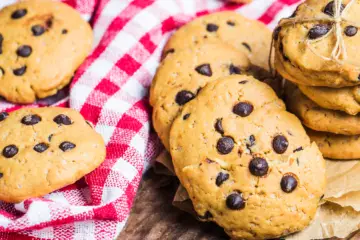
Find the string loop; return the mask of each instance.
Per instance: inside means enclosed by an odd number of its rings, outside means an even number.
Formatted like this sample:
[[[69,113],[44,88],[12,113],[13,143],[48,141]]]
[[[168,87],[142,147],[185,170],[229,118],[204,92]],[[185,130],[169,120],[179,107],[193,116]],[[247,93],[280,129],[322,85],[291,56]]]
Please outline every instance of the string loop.
[[[334,10],[333,16],[328,16],[300,19],[295,18],[285,19],[281,20],[278,27],[280,27],[297,24],[298,23],[305,23],[322,21],[325,22],[330,22],[332,26],[329,32],[322,37],[315,39],[307,39],[305,43],[312,53],[326,61],[333,61],[341,65],[343,65],[348,56],[346,47],[342,32],[343,32],[341,25],[342,22],[346,22],[356,27],[360,25],[350,21],[346,18],[346,14],[352,5],[356,0],[352,0],[348,3],[344,9],[342,9],[342,0],[334,0]],[[336,39],[335,45],[329,57],[320,54],[312,47],[311,43],[320,41],[328,36],[334,32]],[[272,58],[272,46],[271,48],[270,55],[270,59]],[[269,60],[270,67],[270,71],[272,71],[271,61]]]

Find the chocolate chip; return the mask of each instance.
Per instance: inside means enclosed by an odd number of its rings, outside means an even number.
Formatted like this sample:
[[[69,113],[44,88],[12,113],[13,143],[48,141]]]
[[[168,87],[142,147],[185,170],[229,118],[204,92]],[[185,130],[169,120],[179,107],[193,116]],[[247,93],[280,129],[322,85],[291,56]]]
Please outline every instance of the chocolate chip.
[[[321,37],[327,34],[330,30],[331,29],[329,25],[327,24],[318,24],[316,25],[310,29],[308,35],[310,40],[311,39],[316,39]]]
[[[42,35],[45,31],[45,28],[43,26],[39,25],[36,25],[32,26],[31,30],[34,36],[38,36]]]
[[[282,154],[287,150],[289,143],[285,136],[281,135],[275,136],[272,142],[272,145],[275,152],[279,154]]]
[[[195,96],[192,92],[185,90],[181,90],[183,91],[178,92],[175,98],[175,102],[179,105],[180,105],[180,106],[185,104],[195,98]]]
[[[63,29],[62,32],[62,34],[67,34],[68,32],[68,30],[67,29]]]
[[[211,64],[202,64],[195,68],[196,72],[197,72],[202,75],[210,77],[212,76],[212,71],[210,65]]]
[[[217,143],[217,149],[219,153],[224,154],[228,154],[233,150],[234,146],[234,140],[230,137],[223,137],[219,139]]]
[[[45,23],[47,28],[51,28],[53,24],[53,18],[52,17],[48,19]]]
[[[235,26],[235,22],[229,20],[228,22],[227,20],[227,25],[231,26]]]
[[[66,141],[64,142],[62,142],[59,146],[60,149],[64,152],[66,152],[76,147],[76,145],[70,142]]]
[[[4,69],[0,67],[0,77],[5,74],[5,73]]]
[[[245,84],[249,81],[246,80],[242,80],[244,81],[240,81],[239,84]]]
[[[50,134],[48,137],[48,141],[51,142],[53,135],[54,134]]]
[[[41,117],[37,115],[28,115],[24,117],[23,117],[21,121],[22,124],[27,125],[35,125],[41,121]]]
[[[22,57],[26,58],[24,57],[28,57],[30,56],[32,52],[32,48],[30,46],[26,45],[23,45],[19,47],[16,52],[18,56]]]
[[[0,173],[0,178],[4,177],[3,176],[3,173]]]
[[[201,219],[205,219],[203,220],[211,218],[214,216],[208,211],[207,210],[203,216],[197,216]]]
[[[10,145],[6,146],[3,150],[3,152],[2,152],[4,157],[9,158],[11,158],[15,156],[18,152],[18,148],[14,145]]]
[[[67,116],[63,114],[60,114],[56,116],[53,120],[53,121],[59,125],[71,125],[72,123],[71,119]]]
[[[280,26],[276,28],[273,33],[273,38],[274,40],[278,40],[279,34],[281,30],[281,27]]]
[[[23,17],[27,14],[27,10],[25,9],[17,9],[19,10],[14,11],[11,16],[12,19],[19,19]]]
[[[300,151],[304,150],[303,149],[303,147],[300,147],[292,151],[295,152],[293,153]]]
[[[258,157],[256,157],[251,160],[249,164],[249,169],[251,173],[252,174],[256,176],[264,176],[267,174],[268,170],[268,164],[266,160],[262,158]]]
[[[14,75],[18,76],[22,76],[26,71],[27,67],[25,66],[18,68],[13,70]]]
[[[44,152],[45,151],[49,148],[49,145],[45,143],[40,143],[36,145],[35,145],[33,149],[37,152],[40,153]]]
[[[216,181],[216,185],[218,186],[222,185],[222,183],[229,179],[229,174],[221,172],[217,175]]]
[[[233,113],[234,113],[242,117],[246,117],[250,115],[252,113],[253,109],[253,105],[249,103],[245,102],[240,102],[234,106],[233,109]]]
[[[249,44],[245,42],[243,42],[242,45],[247,48],[251,53],[252,51],[252,50]]]
[[[209,23],[208,25],[207,23],[206,30],[209,32],[213,32],[217,31],[219,27],[215,24]]]
[[[230,64],[229,69],[229,71],[230,75],[239,74],[241,74],[241,69],[239,67],[235,66],[232,64]]]
[[[296,178],[292,175],[294,174],[286,174],[282,177],[280,185],[282,190],[287,193],[290,193],[296,189],[298,183]]]
[[[334,1],[332,1],[328,3],[323,10],[324,13],[330,16],[334,16],[335,6]],[[341,4],[340,11],[340,13],[344,10],[345,6],[344,4]]]
[[[216,131],[221,134],[224,134],[224,130],[222,126],[222,119],[217,119],[215,124],[214,126]]]
[[[187,113],[189,114],[185,114],[183,117],[183,120],[187,120],[190,116],[190,113]]]
[[[9,115],[7,112],[0,112],[0,122],[4,121]]]
[[[250,150],[250,149],[255,143],[255,136],[253,135],[252,134],[249,138],[249,140],[247,144],[246,143],[246,147]]]
[[[239,210],[244,208],[245,206],[245,200],[243,198],[241,193],[237,192],[229,195],[226,200],[226,204],[229,209],[235,210]]]
[[[346,30],[344,31],[346,36],[352,37],[352,36],[356,35],[358,30],[357,27],[353,26],[348,26],[344,29]]]

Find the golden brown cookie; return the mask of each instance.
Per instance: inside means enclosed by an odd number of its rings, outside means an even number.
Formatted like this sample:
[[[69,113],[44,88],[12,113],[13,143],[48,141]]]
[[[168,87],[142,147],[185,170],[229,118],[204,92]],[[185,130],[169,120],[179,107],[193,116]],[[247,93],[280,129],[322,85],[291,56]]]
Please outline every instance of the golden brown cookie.
[[[322,108],[318,105],[305,96],[300,90],[291,83],[287,82],[285,90],[286,98],[286,104],[289,110],[300,118],[303,124],[312,129],[318,131],[329,132],[337,134],[351,135],[355,135],[360,134],[360,116],[356,115],[349,115],[344,112]]]
[[[299,6],[296,11],[290,18],[281,20],[273,35],[275,42],[275,66],[278,72],[285,78],[298,84],[313,86],[325,86],[337,88],[342,87],[359,85],[360,61],[358,53],[360,49],[360,36],[357,32],[357,27],[352,26],[352,22],[358,22],[358,13],[360,9],[360,3],[355,0],[351,6],[347,7],[349,0],[343,0],[342,9],[346,9],[342,12],[340,35],[342,37],[346,51],[341,50],[338,59],[334,58],[337,49],[336,46],[343,46],[339,40],[338,44],[335,32],[334,15],[334,1],[324,0],[307,0]]]
[[[307,96],[311,100],[323,108],[343,111],[351,115],[357,115],[360,111],[360,86],[348,87],[337,89],[325,87],[314,87],[302,85],[299,85],[299,88],[303,94]]]
[[[0,143],[0,200],[13,203],[19,202],[29,198],[42,196],[65,186],[73,183],[100,165],[105,158],[106,153],[104,142],[102,138],[84,119],[79,113],[74,110],[66,108],[26,108],[18,110],[9,114],[5,112],[0,113],[0,136],[2,141]]]
[[[151,86],[150,95],[150,104],[154,106],[153,119],[153,124],[156,131],[167,149],[169,149],[169,134],[172,123],[184,104],[196,97],[196,95],[207,83],[218,79],[219,77],[239,74],[248,68],[249,64],[248,58],[241,52],[226,44],[221,42],[217,43],[204,43],[203,45],[193,46],[187,49],[180,50],[167,56],[162,62],[158,69]]]
[[[40,0],[34,0],[17,3],[4,8],[0,12],[0,95],[9,101],[19,103],[32,103],[38,98],[44,98],[54,94],[69,83],[75,71],[90,52],[92,44],[92,31],[88,23],[81,18],[80,14],[70,7],[60,2]]]
[[[186,104],[172,126],[170,137],[171,154],[177,176],[186,189],[201,220],[206,221],[213,221],[222,226],[233,239],[268,239],[278,237],[302,230],[308,225],[314,216],[321,196],[324,192],[325,182],[325,163],[316,145],[311,143],[299,120],[293,115],[285,111],[282,101],[274,97],[275,93],[269,94],[267,85],[247,76],[242,75],[223,78],[207,84],[193,101]]]
[[[311,140],[317,143],[318,146],[324,157],[332,159],[343,160],[360,159],[360,135],[356,135],[352,136],[332,134],[332,133],[314,131],[310,129],[307,129],[307,132]]]
[[[259,21],[248,19],[235,12],[225,11],[207,15],[197,18],[183,26],[173,34],[167,43],[163,51],[164,56],[165,55],[170,52],[178,51],[180,49],[195,45],[200,45],[207,41],[219,40],[227,43],[242,51],[247,54],[252,64],[259,66],[265,69],[269,68],[268,64],[269,54],[271,43],[271,32],[266,25]]]

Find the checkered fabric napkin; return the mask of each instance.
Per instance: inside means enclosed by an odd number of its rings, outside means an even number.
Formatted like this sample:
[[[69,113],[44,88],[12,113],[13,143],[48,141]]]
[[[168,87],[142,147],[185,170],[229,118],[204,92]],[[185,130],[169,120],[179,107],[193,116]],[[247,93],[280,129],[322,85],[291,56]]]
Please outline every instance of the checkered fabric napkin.
[[[18,204],[0,203],[0,239],[87,239],[115,239],[122,229],[127,219],[143,172],[161,148],[155,133],[151,131],[150,122],[151,110],[148,103],[148,89],[159,62],[161,50],[166,41],[173,31],[194,17],[216,11],[233,10],[253,19],[258,19],[273,28],[280,18],[291,15],[299,1],[295,0],[254,0],[251,4],[245,5],[226,4],[220,0],[64,0],[62,1],[78,10],[85,19],[91,22],[94,32],[95,43],[93,51],[77,72],[68,94],[66,90],[58,98],[41,101],[33,106],[40,107],[47,104],[75,108],[88,120],[94,123],[96,131],[102,134],[107,146],[107,158],[100,167],[76,183],[54,192],[42,198],[30,199]],[[0,100],[0,111],[13,111],[21,107]],[[0,7],[10,4],[17,0],[0,0]]]

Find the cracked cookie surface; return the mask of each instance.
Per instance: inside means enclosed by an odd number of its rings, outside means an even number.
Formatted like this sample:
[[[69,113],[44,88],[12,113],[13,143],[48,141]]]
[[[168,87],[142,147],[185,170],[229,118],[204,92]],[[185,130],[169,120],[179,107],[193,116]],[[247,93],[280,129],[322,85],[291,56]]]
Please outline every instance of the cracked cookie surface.
[[[329,59],[336,44],[336,38],[334,26],[328,19],[333,18],[334,12],[334,1],[326,0],[308,0],[299,5],[297,9],[291,17],[281,20],[273,35],[275,42],[275,66],[278,72],[285,78],[295,83],[312,86],[324,86],[337,88],[342,87],[359,85],[360,73],[359,66],[356,64],[359,60],[358,52],[360,51],[360,34],[352,23],[357,22],[360,5],[358,1],[354,1],[350,8],[343,12],[343,17],[341,21],[341,32],[347,52],[347,58],[344,60],[344,53],[340,58],[343,64],[337,62]],[[343,10],[350,1],[344,0],[342,8]],[[313,20],[322,18],[324,20]]]
[[[164,48],[163,53],[165,55],[169,52],[175,52],[180,49],[195,45],[200,45],[208,41],[221,41],[233,46],[244,53],[248,56],[252,64],[256,65],[265,69],[269,68],[268,64],[269,54],[271,43],[271,32],[267,26],[261,22],[243,17],[243,16],[235,12],[223,11],[224,12],[213,13],[197,18],[183,26],[172,35]]]
[[[34,0],[17,3],[4,8],[0,12],[0,95],[9,101],[17,103],[32,103],[38,98],[43,98],[53,95],[69,83],[75,71],[84,60],[91,50],[92,44],[92,31],[88,23],[81,18],[80,14],[70,7],[65,4],[59,2],[40,0]]]
[[[317,131],[329,132],[337,134],[351,135],[355,135],[360,134],[360,116],[358,115],[353,116],[341,111],[333,110],[322,108],[314,102],[308,98],[294,85],[288,82],[287,82],[285,87],[286,103],[290,111],[297,115],[301,119],[303,124],[307,127]]]
[[[249,60],[243,53],[224,43],[204,43],[203,45],[191,47],[168,55],[162,62],[158,69],[151,86],[150,95],[150,104],[154,107],[153,118],[153,124],[155,129],[166,148],[169,149],[169,136],[170,128],[174,119],[185,104],[195,98],[199,91],[208,83],[216,80],[220,77],[240,74],[247,70],[249,66]]]
[[[217,222],[234,239],[263,239],[274,238],[305,229],[315,214],[319,200],[324,191],[325,183],[325,163],[316,145],[311,143],[299,120],[293,115],[287,112],[283,103],[267,85],[245,75],[222,78],[205,86],[195,100],[186,104],[172,126],[170,136],[171,154],[177,176],[188,192],[200,220]]]
[[[65,186],[73,183],[99,166],[105,158],[105,146],[102,138],[84,119],[79,113],[72,109],[51,107],[47,108],[24,108],[11,113],[4,112],[0,113],[0,160],[0,200],[7,202],[19,202],[29,198],[42,196]]]

